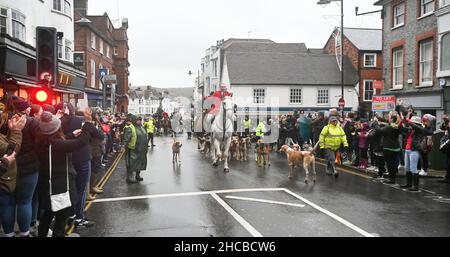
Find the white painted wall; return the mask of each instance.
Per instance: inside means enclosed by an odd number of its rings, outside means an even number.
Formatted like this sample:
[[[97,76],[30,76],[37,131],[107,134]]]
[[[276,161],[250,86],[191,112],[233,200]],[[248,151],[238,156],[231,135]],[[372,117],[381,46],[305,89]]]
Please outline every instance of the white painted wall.
[[[0,0],[0,7],[8,9],[8,34],[12,36],[11,8],[18,11],[25,15],[26,34],[25,43],[35,46],[36,42],[35,35],[37,26],[55,27],[58,32],[64,32],[63,47],[63,59],[64,57],[65,39],[72,41],[72,52],[74,48],[74,31],[73,8],[73,0],[68,0],[71,4],[71,13],[69,15],[53,10],[53,0]],[[61,1],[63,5],[64,9],[64,1]]]
[[[139,100],[138,98],[134,99],[134,100],[130,98],[128,109],[129,113],[131,113],[137,115],[151,115],[155,113],[156,113],[157,109],[159,106],[159,102],[158,100],[154,100],[148,99],[150,100],[145,100],[145,98],[141,98],[141,104],[139,104]]]
[[[268,85],[253,86],[241,85],[231,85],[231,92],[233,92],[233,97],[234,103],[238,105],[238,107],[257,107],[257,105],[253,103],[253,89],[260,88],[265,88],[265,104],[260,104],[259,107],[281,107],[304,108],[318,108],[329,109],[338,106],[338,102],[341,91],[341,86],[323,86],[319,87],[313,86],[282,86],[276,85],[272,86]],[[358,104],[358,97],[353,87],[346,87],[344,94],[346,102],[346,107],[350,107],[354,110],[357,110]],[[302,104],[290,104],[290,88],[302,88]],[[325,89],[329,88],[329,104],[325,105],[321,105],[317,104],[317,95],[318,89]]]
[[[205,56],[202,60],[202,64],[203,64],[205,68],[201,75],[201,83],[206,86],[205,87],[205,95],[209,95],[210,92],[213,91],[219,87],[220,83],[220,74],[221,70],[220,63],[221,62],[220,55],[221,51],[219,47],[215,46],[212,46],[205,51]],[[214,72],[213,65],[213,60],[217,59],[217,77]],[[209,87],[206,80],[208,76],[210,79]]]

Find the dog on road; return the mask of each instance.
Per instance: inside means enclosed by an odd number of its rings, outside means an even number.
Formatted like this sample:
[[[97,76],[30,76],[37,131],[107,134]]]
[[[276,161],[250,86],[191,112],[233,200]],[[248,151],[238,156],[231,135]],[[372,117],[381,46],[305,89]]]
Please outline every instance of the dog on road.
[[[288,178],[292,180],[293,172],[296,167],[300,167],[302,164],[306,173],[305,180],[306,185],[310,179],[310,167],[312,168],[313,174],[313,181],[315,184],[316,180],[315,157],[313,152],[308,151],[304,151],[296,150],[300,147],[294,146],[292,148],[287,145],[283,145],[280,150],[280,152],[284,152],[287,156],[288,166]]]
[[[255,158],[258,165],[258,166],[262,167],[266,165],[271,166],[270,159],[270,148],[269,144],[266,144],[262,141],[264,140],[259,139],[256,144],[255,147]]]
[[[174,139],[174,141],[172,145],[172,152],[173,154],[172,159],[173,163],[177,163],[175,162],[181,163],[180,150],[182,146],[181,142]]]

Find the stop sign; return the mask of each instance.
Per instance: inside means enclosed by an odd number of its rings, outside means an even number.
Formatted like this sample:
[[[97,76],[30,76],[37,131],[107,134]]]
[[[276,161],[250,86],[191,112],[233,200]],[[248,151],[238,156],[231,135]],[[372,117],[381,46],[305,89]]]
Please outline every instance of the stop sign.
[[[340,98],[338,102],[339,107],[342,109],[345,107],[345,100],[342,98]]]

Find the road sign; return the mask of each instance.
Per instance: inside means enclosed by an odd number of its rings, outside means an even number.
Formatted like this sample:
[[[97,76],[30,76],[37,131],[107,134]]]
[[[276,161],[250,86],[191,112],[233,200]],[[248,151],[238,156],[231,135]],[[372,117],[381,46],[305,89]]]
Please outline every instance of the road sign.
[[[338,103],[339,107],[339,108],[343,109],[345,106],[345,100],[342,98],[340,98]]]
[[[385,112],[394,111],[396,106],[396,101],[395,96],[391,96],[387,95],[389,96],[373,96],[372,101],[372,111],[375,112]]]

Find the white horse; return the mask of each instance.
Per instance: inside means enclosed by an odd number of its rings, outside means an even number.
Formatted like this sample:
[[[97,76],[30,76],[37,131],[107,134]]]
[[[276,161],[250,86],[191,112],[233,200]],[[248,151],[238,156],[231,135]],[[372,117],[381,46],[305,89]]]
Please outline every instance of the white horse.
[[[230,97],[225,97],[223,101],[220,105],[220,108],[211,127],[212,135],[213,149],[212,154],[213,164],[216,168],[219,164],[219,160],[222,159],[224,162],[224,172],[229,172],[228,159],[229,150],[233,131],[235,117],[233,111],[233,105],[232,101]]]

